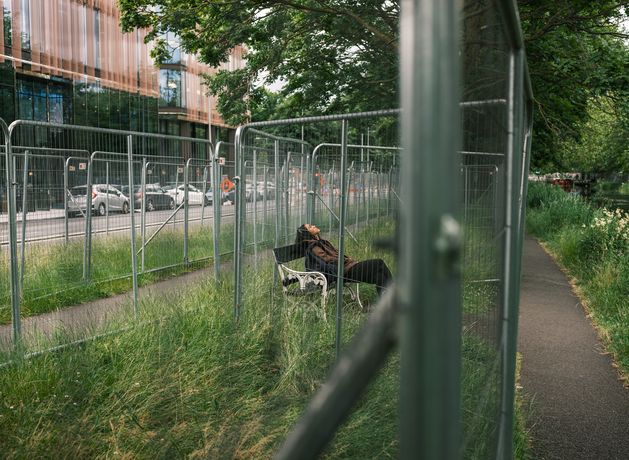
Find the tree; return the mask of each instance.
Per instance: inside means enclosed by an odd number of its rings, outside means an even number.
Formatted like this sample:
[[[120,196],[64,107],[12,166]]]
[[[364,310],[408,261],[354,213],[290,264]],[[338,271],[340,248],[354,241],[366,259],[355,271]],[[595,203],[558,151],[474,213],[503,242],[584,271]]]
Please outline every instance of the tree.
[[[626,141],[629,137],[629,119],[628,114],[618,113],[617,103],[606,97],[600,97],[591,101],[588,107],[588,120],[584,123],[581,135],[581,141],[577,142],[573,139],[566,139],[558,150],[560,160],[565,169],[606,176],[614,173],[629,172],[629,146]]]
[[[247,120],[252,96],[257,98],[255,84],[271,83],[281,78],[287,82],[281,94],[287,97],[284,108],[297,114],[331,112],[356,108],[364,110],[397,107],[398,69],[398,28],[399,6],[397,1],[365,0],[353,1],[283,0],[248,0],[212,2],[205,0],[119,0],[123,30],[130,31],[137,27],[151,28],[146,40],[156,41],[153,56],[163,62],[169,50],[162,36],[168,31],[178,34],[185,52],[197,54],[202,62],[215,67],[226,61],[232,48],[241,44],[247,46],[246,67],[235,71],[222,70],[207,79],[210,91],[218,96],[218,109],[228,123],[237,124]]]
[[[136,27],[151,28],[146,40],[155,40],[154,56],[160,61],[166,56],[168,48],[161,38],[167,31],[180,35],[182,48],[188,53],[196,53],[203,62],[215,67],[225,61],[234,45],[244,44],[248,49],[246,67],[232,72],[222,70],[207,79],[210,91],[218,96],[218,109],[228,123],[239,124],[258,113],[254,105],[262,101],[269,105],[269,94],[259,90],[260,85],[281,79],[287,82],[278,99],[272,102],[275,107],[274,117],[368,110],[397,107],[399,103],[398,34],[399,0],[119,0],[122,28],[129,31]],[[551,169],[563,167],[559,149],[569,138],[579,143],[588,115],[588,105],[591,100],[604,96],[615,105],[627,100],[629,71],[626,35],[620,33],[617,25],[623,9],[628,7],[629,0],[518,0],[535,100],[535,114],[533,167]],[[467,1],[464,6],[482,10],[494,6],[490,1]]]
[[[547,171],[566,169],[568,157],[560,154],[562,145],[575,145],[581,142],[591,112],[587,110],[591,103],[604,96],[617,116],[623,116],[628,112],[620,107],[628,102],[629,90],[629,50],[627,46],[627,35],[619,32],[618,23],[629,1],[603,0],[594,2],[587,0],[519,0],[519,4],[535,103],[535,113],[532,167]]]

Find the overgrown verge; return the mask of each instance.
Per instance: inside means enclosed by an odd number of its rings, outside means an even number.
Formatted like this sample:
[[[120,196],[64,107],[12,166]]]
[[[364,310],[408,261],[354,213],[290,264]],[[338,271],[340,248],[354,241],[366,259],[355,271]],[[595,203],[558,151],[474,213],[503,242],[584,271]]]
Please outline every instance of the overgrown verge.
[[[6,458],[47,457],[52,451],[58,458],[270,458],[324,379],[334,359],[335,326],[333,301],[328,304],[328,322],[321,321],[317,296],[310,302],[290,303],[273,282],[272,271],[260,263],[257,272],[245,272],[244,296],[247,302],[239,322],[234,321],[232,310],[233,288],[231,280],[217,284],[212,279],[189,287],[177,306],[160,297],[141,299],[142,324],[126,332],[25,361],[18,361],[0,370],[0,450]],[[325,453],[325,458],[390,458],[398,455],[397,427],[398,423],[399,359],[394,352]],[[495,350],[481,339],[468,334],[462,350],[462,420],[466,435],[465,458],[484,458],[493,450],[499,389]],[[355,303],[348,303],[343,310],[343,343],[347,343],[366,318]],[[383,257],[394,268],[391,253],[373,253],[369,245],[349,242],[347,251],[356,258]],[[359,242],[372,241],[393,231],[392,221],[363,229],[358,236]],[[119,318],[121,327],[130,323],[132,318]],[[516,442],[516,458],[521,458],[521,445]],[[516,441],[521,432],[516,426]]]
[[[581,199],[565,193],[557,187],[531,182],[528,195],[527,226],[528,231],[542,240],[574,279],[590,315],[600,332],[600,336],[618,364],[626,382],[629,378],[629,296],[629,215],[618,210],[596,209]]]

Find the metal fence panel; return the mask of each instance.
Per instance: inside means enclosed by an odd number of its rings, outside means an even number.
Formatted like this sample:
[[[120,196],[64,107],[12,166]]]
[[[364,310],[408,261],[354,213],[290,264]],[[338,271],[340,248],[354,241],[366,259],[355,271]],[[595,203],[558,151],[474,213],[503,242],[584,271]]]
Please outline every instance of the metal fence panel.
[[[6,131],[4,160],[9,159],[4,184],[13,183],[6,191],[14,194],[15,210],[8,206],[0,212],[3,228],[2,245],[17,250],[15,259],[17,279],[2,286],[2,321],[11,320],[14,326],[14,345],[21,339],[24,352],[82,338],[98,330],[100,317],[94,330],[55,332],[59,324],[68,321],[52,315],[38,317],[37,328],[30,327],[27,335],[21,333],[22,318],[49,311],[51,305],[64,306],[103,296],[97,291],[120,292],[133,288],[133,312],[137,316],[138,300],[138,276],[147,276],[152,272],[166,269],[185,270],[193,264],[208,264],[213,256],[211,213],[207,192],[211,191],[212,145],[206,140],[28,121],[15,121]],[[3,269],[10,273],[13,259],[5,260]]]
[[[236,202],[240,228],[237,230],[235,314],[239,315],[245,304],[255,304],[245,291],[243,280],[248,279],[243,273],[249,269],[272,275],[275,269],[269,249],[294,243],[297,228],[304,223],[316,224],[343,252],[345,235],[357,243],[356,233],[369,228],[370,223],[378,217],[393,216],[395,203],[391,201],[390,174],[380,174],[376,171],[392,171],[400,150],[397,144],[397,111],[370,114],[352,114],[345,120],[340,117],[317,117],[310,119],[290,120],[281,126],[275,123],[243,127],[237,136],[236,163],[238,174],[237,197],[243,197],[241,206]],[[259,178],[265,174],[272,180],[268,181],[275,189],[275,200],[265,199],[263,193],[251,193],[251,183],[259,183]],[[270,293],[271,304],[286,300]],[[303,270],[304,260],[295,263],[295,268]],[[340,304],[337,308],[337,321],[340,325],[341,311]],[[371,137],[368,144],[364,143],[368,132]],[[349,143],[343,146],[344,132]],[[336,287],[342,291],[342,278]],[[383,187],[377,187],[381,178]],[[276,292],[280,286],[271,286]],[[344,303],[340,296],[338,302]]]
[[[377,361],[353,350],[349,361],[338,355],[349,338],[343,328],[343,310],[354,306],[357,298],[338,295],[324,308],[335,317],[336,357],[342,365],[332,376],[337,387],[317,398],[279,456],[294,459],[321,448],[349,410],[352,401],[395,343],[394,322],[401,329],[401,380],[400,443],[402,457],[443,458],[511,458],[520,256],[524,227],[524,201],[531,143],[531,91],[514,2],[493,0],[455,2],[404,2],[402,53],[405,110],[400,123],[398,110],[303,118],[250,124],[239,128],[234,143],[219,143],[215,150],[204,140],[24,121],[7,126],[0,120],[3,182],[0,200],[0,238],[3,250],[0,319],[12,321],[11,340],[0,336],[0,342],[21,345],[24,352],[36,352],[39,343],[25,341],[46,330],[22,332],[22,320],[62,297],[80,302],[89,289],[112,288],[133,289],[133,318],[138,319],[138,281],[157,270],[182,269],[213,262],[215,278],[234,273],[234,315],[246,314],[248,308],[282,309],[288,304],[277,279],[271,249],[292,243],[301,223],[316,224],[339,250],[338,273],[344,272],[343,256],[362,250],[389,261],[396,282],[395,295],[386,295],[361,342]],[[65,343],[103,332],[97,328],[61,336]],[[377,292],[361,288],[361,299],[377,303]],[[326,436],[309,435],[307,428],[317,421]],[[355,279],[334,278],[338,293]],[[297,300],[297,307],[305,311],[320,300]],[[361,385],[348,385],[354,374],[361,377]],[[462,26],[461,43],[453,31]],[[294,268],[305,268],[301,259]]]

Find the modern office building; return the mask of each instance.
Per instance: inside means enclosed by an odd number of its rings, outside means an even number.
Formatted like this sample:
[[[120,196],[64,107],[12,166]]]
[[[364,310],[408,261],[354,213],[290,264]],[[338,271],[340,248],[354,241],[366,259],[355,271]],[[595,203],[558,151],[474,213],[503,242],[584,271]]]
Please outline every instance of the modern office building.
[[[7,123],[19,119],[186,136],[208,139],[208,126],[212,128],[212,139],[226,138],[228,127],[219,116],[202,83],[201,74],[217,71],[198,62],[195,58],[180,51],[175,35],[165,37],[173,51],[171,60],[157,68],[150,59],[150,46],[144,43],[145,31],[139,30],[125,34],[121,31],[116,0],[0,0],[4,31],[0,36],[0,115]],[[233,69],[243,66],[243,48],[236,48],[224,66]]]

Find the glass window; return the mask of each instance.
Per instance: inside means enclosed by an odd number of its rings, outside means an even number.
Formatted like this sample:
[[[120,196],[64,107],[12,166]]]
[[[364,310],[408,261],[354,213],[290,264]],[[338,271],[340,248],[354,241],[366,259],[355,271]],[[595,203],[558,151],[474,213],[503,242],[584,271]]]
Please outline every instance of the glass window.
[[[5,47],[7,50],[7,54],[10,54],[10,49],[12,45],[12,13],[11,0],[4,0],[3,5],[3,20],[4,42]]]
[[[121,90],[119,100],[119,123],[120,129],[127,130],[130,128],[129,105],[130,98],[130,94]]]
[[[98,103],[98,109],[99,107],[98,116],[99,122],[97,126],[103,128],[110,128],[110,97],[111,89],[101,87],[99,92]]]
[[[74,87],[74,124],[83,125],[87,124],[87,83],[81,82],[75,82]]]
[[[179,38],[175,34],[171,32],[167,32],[164,36],[164,38],[167,44],[167,49],[169,52],[171,57],[165,62],[172,64],[179,64],[181,61],[181,57],[180,42]]]
[[[193,126],[193,137],[199,139],[207,139],[207,126],[195,123]]]
[[[49,89],[49,120],[51,123],[64,124],[64,105],[65,100],[63,88],[56,86],[51,86]]]
[[[18,80],[17,85],[18,113],[20,119],[33,120],[33,105],[32,84],[30,81],[26,81]]]
[[[140,131],[140,125],[139,121],[140,115],[140,109],[139,105],[141,100],[141,96],[136,94],[130,94],[129,99],[129,129],[133,131]]]
[[[100,85],[96,82],[88,83],[87,95],[87,125],[97,127],[98,125],[99,101]]]
[[[182,81],[182,73],[180,70],[166,69],[160,69],[160,107],[184,107],[182,95],[183,94]]]
[[[82,4],[79,16],[79,37],[87,37],[87,7]],[[87,40],[83,39],[84,40],[80,40],[80,61],[83,65],[85,67],[87,63]]]
[[[95,65],[95,69],[101,69],[100,44],[100,12],[97,8],[94,11],[94,18],[93,31],[94,35],[93,39],[94,47]]]
[[[110,95],[109,100],[109,127],[113,129],[120,129],[120,92],[112,89],[113,90],[109,90]]]
[[[23,50],[30,51],[31,47],[30,38],[30,0],[21,0],[21,46]]]
[[[47,99],[47,95],[46,86],[38,82],[34,82],[33,87],[33,119],[36,121],[40,121],[44,122],[48,121]]]
[[[8,86],[0,85],[0,118],[4,119],[7,123],[11,123],[15,119],[14,112],[13,87]]]
[[[17,79],[17,97],[19,118],[24,119],[62,124],[71,122],[71,95],[69,89],[64,85],[57,84],[50,82],[26,79]]]

